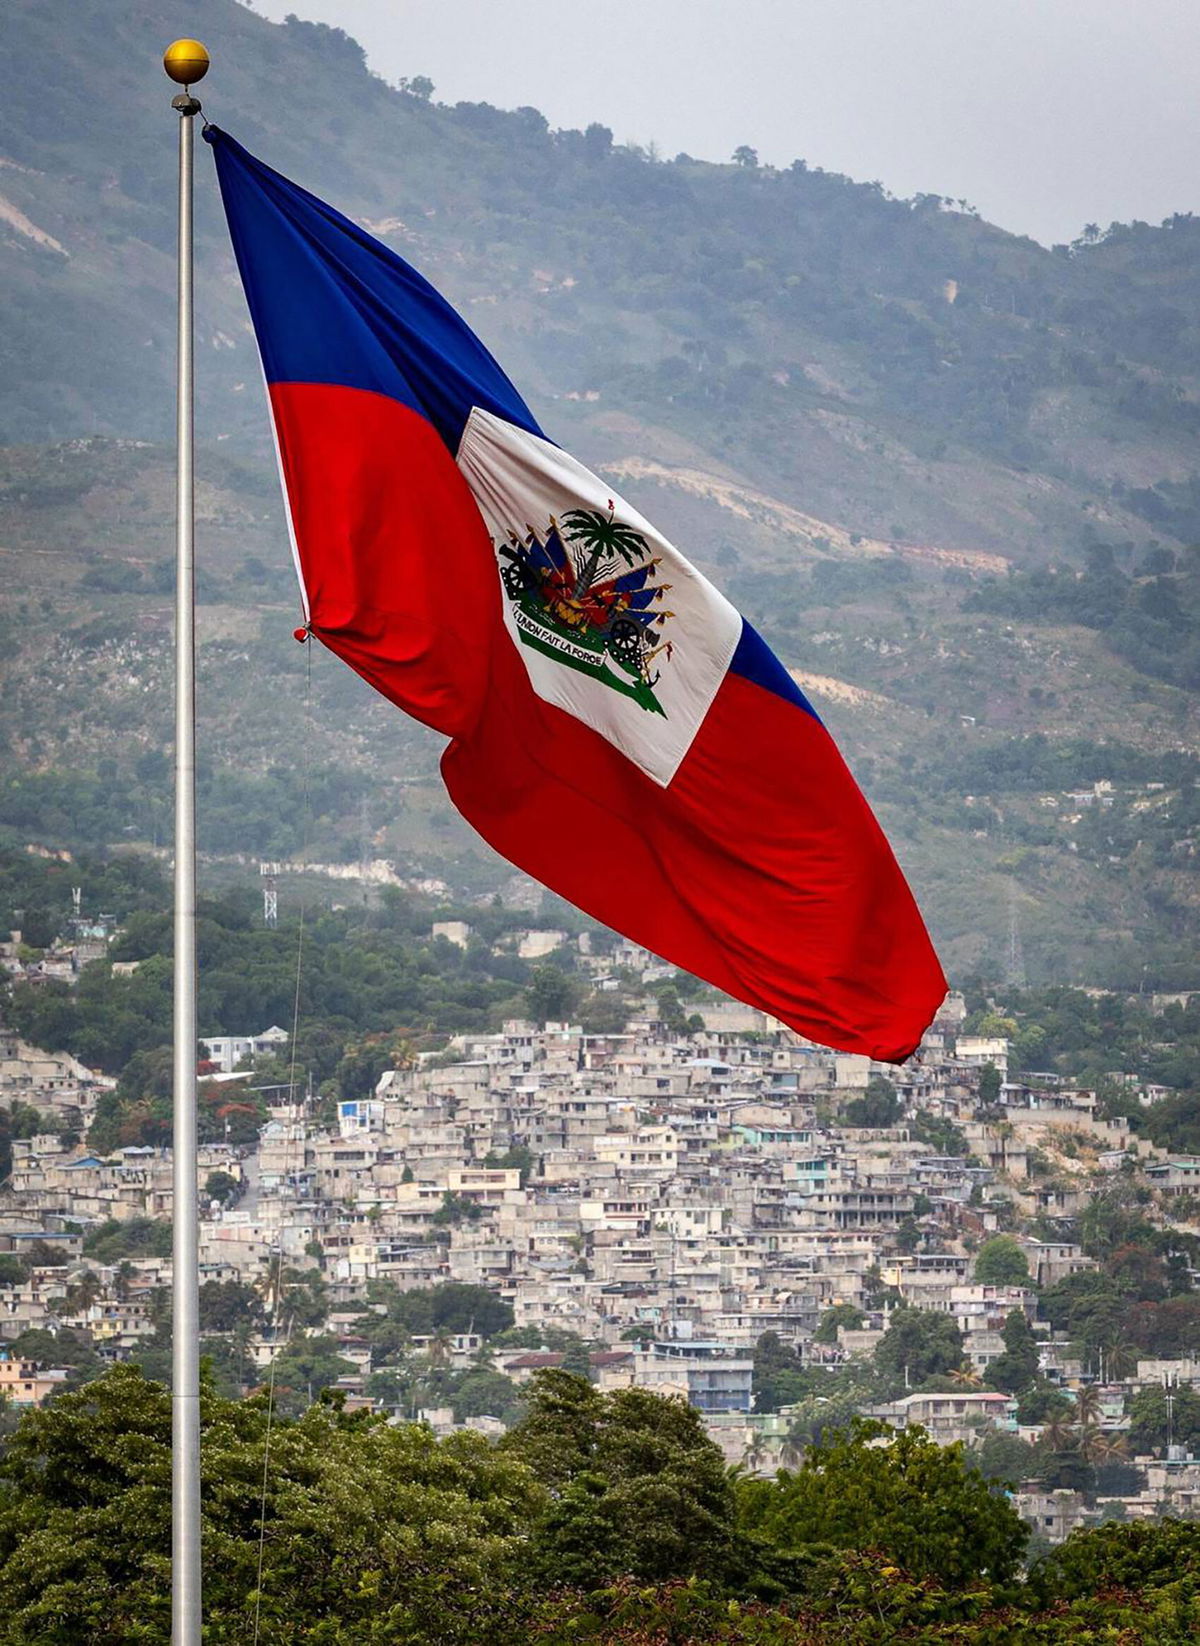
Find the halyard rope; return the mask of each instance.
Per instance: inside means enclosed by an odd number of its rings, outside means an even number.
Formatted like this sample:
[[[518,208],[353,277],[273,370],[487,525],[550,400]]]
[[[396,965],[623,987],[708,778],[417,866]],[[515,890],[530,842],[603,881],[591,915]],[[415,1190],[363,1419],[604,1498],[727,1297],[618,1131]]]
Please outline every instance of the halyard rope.
[[[254,1608],[253,1646],[259,1646],[266,1528],[266,1505],[275,1403],[276,1367],[280,1349],[273,1335],[267,1392],[267,1414],[260,1496],[260,1509]],[[302,740],[303,803],[301,866],[305,863],[310,842],[311,810],[310,754],[312,739],[312,664],[313,644],[310,634],[307,644],[304,704],[305,734]],[[298,925],[288,1091],[288,1114],[295,1117],[297,1046],[304,946],[306,904],[302,874]],[[274,1320],[283,1314],[284,1287],[283,1270],[283,1226],[281,1217],[278,1233],[274,1283],[268,1290],[268,1305]],[[298,1139],[289,1135],[283,1152],[284,1182],[288,1180],[292,1146]],[[288,1348],[294,1317],[283,1315],[285,1326],[283,1349]],[[287,1123],[299,1133],[299,1140],[303,1142],[304,1126],[290,1118]],[[271,1276],[271,1257],[268,1261],[268,1281]]]

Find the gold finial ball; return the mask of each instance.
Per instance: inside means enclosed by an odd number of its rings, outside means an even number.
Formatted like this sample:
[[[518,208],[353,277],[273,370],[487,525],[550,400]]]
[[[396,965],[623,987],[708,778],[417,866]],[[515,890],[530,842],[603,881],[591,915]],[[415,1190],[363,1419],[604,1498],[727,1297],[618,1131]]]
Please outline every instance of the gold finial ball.
[[[163,58],[164,70],[170,79],[180,85],[189,86],[201,80],[207,72],[210,64],[208,52],[202,43],[193,39],[178,39],[166,49]]]

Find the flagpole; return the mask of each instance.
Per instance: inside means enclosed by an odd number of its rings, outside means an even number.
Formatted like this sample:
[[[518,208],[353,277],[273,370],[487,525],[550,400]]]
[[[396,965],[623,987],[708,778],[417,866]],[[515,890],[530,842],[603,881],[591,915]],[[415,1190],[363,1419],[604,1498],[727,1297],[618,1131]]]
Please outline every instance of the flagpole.
[[[167,48],[163,61],[166,74],[185,90],[171,101],[179,116],[176,593],[173,1098],[173,1180],[172,1575],[172,1646],[201,1646],[200,1469],[197,1135],[197,1058],[195,907],[195,712],[192,217],[194,121],[202,106],[189,90],[208,71],[208,54],[199,42],[180,39]]]

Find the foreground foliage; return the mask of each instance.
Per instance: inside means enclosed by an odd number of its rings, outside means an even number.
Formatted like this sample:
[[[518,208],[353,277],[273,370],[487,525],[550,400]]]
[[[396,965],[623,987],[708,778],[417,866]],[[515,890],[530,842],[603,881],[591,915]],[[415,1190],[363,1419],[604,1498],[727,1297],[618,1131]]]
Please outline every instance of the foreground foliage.
[[[1013,1579],[1025,1532],[1002,1495],[984,1484],[955,1449],[944,1452],[917,1431],[894,1440],[862,1429],[810,1454],[802,1469],[773,1483],[730,1476],[690,1408],[635,1389],[601,1394],[567,1373],[536,1379],[527,1418],[498,1446],[462,1431],[440,1441],[423,1425],[392,1425],[321,1402],[296,1421],[275,1416],[264,1473],[269,1414],[262,1398],[239,1402],[203,1394],[206,1641],[274,1646],[523,1646],[527,1642],[660,1646],[709,1641],[772,1646],[917,1640],[968,1646],[1016,1646],[1025,1641],[1184,1643],[1200,1631],[1200,1527],[1187,1523],[1107,1527],[1074,1537],[1019,1586]],[[166,1643],[169,1633],[170,1400],[164,1388],[121,1366],[21,1421],[0,1459],[0,1646],[74,1646],[80,1642]]]
[[[257,1608],[263,1641],[473,1641],[483,1637],[497,1595],[516,1586],[522,1536],[542,1506],[542,1492],[530,1471],[468,1432],[439,1443],[427,1428],[345,1417],[331,1405],[314,1405],[301,1420],[274,1425],[267,1478],[261,1585],[257,1579],[267,1414],[264,1402],[227,1402],[209,1393],[204,1397],[204,1536],[209,1639],[246,1639]],[[161,1641],[169,1634],[170,1399],[164,1389],[122,1366],[100,1380],[25,1419],[4,1456],[0,1505],[0,1589],[6,1602],[0,1637],[4,1642]]]

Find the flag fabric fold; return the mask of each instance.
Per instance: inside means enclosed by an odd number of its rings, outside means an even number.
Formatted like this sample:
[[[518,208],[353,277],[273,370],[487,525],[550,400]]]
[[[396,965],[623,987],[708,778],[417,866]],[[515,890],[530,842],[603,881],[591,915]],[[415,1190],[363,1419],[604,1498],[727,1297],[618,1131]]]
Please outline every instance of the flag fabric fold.
[[[449,304],[396,253],[210,126],[222,197],[263,365],[309,630],[398,706],[449,738],[442,774],[457,809],[500,854],[616,931],[823,1044],[899,1062],[914,1051],[947,986],[918,909],[882,832],[814,709],[760,636],[660,532],[601,479],[548,439],[499,365]]]

